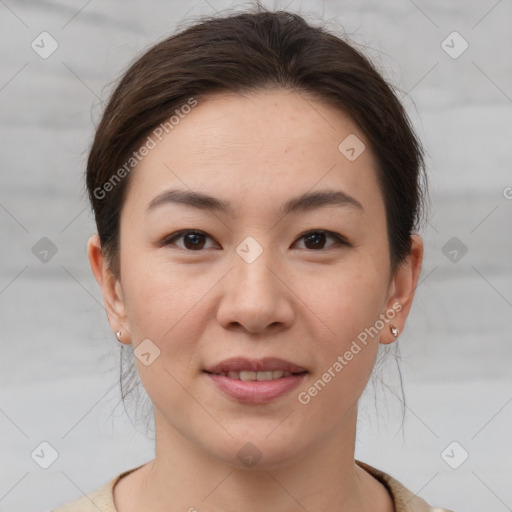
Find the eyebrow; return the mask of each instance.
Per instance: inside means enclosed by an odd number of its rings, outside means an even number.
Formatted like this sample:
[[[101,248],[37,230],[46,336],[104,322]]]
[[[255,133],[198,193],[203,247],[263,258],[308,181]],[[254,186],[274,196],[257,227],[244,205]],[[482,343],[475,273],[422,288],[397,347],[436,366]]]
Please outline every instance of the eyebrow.
[[[234,209],[230,203],[206,194],[188,190],[170,189],[165,191],[153,198],[146,208],[145,212],[146,214],[158,207],[169,204],[178,204],[206,211],[223,213],[232,216],[234,215]],[[338,190],[320,190],[322,191],[308,192],[291,199],[286,202],[275,212],[280,215],[286,215],[331,206],[354,207],[364,212],[364,209],[360,202],[353,197],[342,191]]]

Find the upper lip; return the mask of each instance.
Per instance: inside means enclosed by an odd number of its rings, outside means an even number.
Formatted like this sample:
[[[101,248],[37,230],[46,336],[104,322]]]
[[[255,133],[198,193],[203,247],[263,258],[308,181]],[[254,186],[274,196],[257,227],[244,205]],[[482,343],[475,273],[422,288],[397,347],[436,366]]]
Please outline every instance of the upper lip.
[[[293,363],[282,359],[271,357],[260,359],[249,359],[241,357],[235,357],[223,361],[205,369],[205,371],[212,373],[217,373],[233,371],[251,371],[255,372],[266,371],[274,371],[278,370],[287,371],[293,373],[299,373],[307,371],[305,368]]]

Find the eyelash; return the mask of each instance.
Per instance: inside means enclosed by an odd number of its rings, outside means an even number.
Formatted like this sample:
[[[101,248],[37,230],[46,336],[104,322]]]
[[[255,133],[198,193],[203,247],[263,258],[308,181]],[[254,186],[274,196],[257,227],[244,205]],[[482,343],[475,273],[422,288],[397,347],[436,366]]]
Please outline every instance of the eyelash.
[[[352,247],[353,245],[341,235],[327,230],[316,229],[314,230],[310,230],[300,235],[299,240],[312,234],[323,233],[337,241],[337,243],[325,249],[309,249],[310,252],[322,252],[334,248],[338,245]],[[163,240],[161,245],[164,246],[174,245],[174,241],[183,237],[188,234],[195,234],[202,235],[211,239],[209,235],[203,231],[190,229],[178,231]],[[191,250],[186,248],[178,247],[188,252],[201,252],[203,249],[195,250]]]

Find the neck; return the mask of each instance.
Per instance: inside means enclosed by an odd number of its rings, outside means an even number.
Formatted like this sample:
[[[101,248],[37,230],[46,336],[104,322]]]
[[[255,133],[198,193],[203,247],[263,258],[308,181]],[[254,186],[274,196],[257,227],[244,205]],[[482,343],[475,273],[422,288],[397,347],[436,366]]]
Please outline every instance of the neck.
[[[314,446],[308,446],[308,453],[295,453],[287,460],[272,464],[266,463],[263,458],[252,468],[240,468],[203,450],[169,425],[155,409],[156,441],[155,459],[133,474],[140,473],[129,491],[134,510],[143,508],[152,512],[168,511],[211,511],[234,512],[242,509],[246,512],[258,512],[262,510],[270,510],[278,512],[296,512],[300,510],[323,512],[341,511],[348,512],[388,512],[393,510],[390,497],[384,487],[354,463],[355,434],[357,409],[353,409],[347,416],[342,427]],[[119,506],[119,512],[123,512],[129,508]]]

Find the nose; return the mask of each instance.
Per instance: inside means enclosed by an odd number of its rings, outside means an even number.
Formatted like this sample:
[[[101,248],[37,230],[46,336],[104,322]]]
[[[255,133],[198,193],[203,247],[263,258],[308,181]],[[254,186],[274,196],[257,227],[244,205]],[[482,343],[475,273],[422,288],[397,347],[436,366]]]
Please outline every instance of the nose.
[[[235,326],[240,326],[251,333],[260,333],[270,329],[274,331],[280,328],[284,329],[289,327],[293,322],[294,317],[292,284],[286,274],[275,261],[271,261],[269,251],[265,250],[253,261],[249,262],[235,253],[233,261],[234,267],[223,280],[224,285],[217,313],[218,322],[226,329],[231,329]]]

